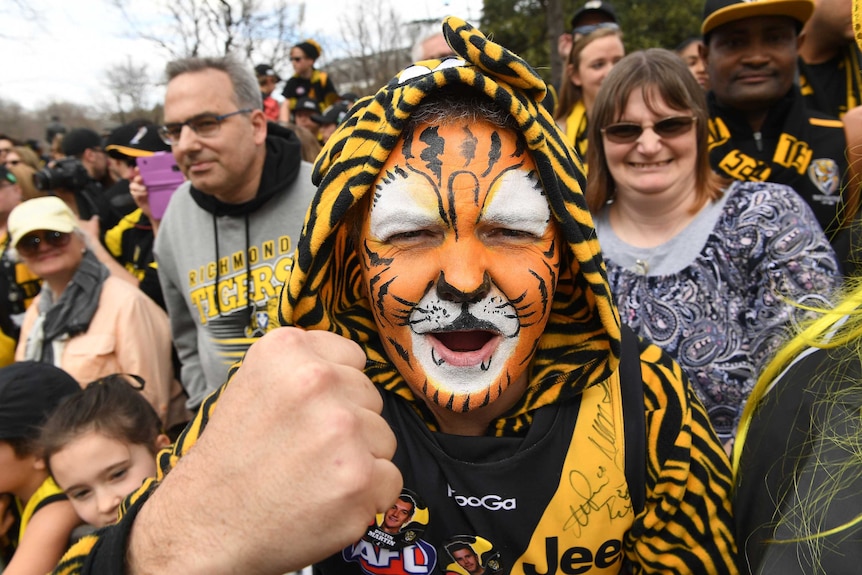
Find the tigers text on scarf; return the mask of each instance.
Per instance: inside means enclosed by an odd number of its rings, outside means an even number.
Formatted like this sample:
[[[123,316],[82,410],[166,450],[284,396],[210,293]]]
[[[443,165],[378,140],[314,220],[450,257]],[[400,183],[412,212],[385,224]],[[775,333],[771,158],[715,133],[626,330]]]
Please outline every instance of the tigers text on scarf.
[[[743,181],[770,181],[790,186],[806,200],[830,239],[839,227],[840,219],[844,217],[844,200],[842,192],[842,179],[848,168],[845,154],[846,140],[842,122],[806,108],[798,88],[792,88],[786,96],[771,106],[759,132],[752,131],[745,113],[722,106],[711,92],[708,97],[709,112],[709,149],[710,163],[714,170],[730,178]]]

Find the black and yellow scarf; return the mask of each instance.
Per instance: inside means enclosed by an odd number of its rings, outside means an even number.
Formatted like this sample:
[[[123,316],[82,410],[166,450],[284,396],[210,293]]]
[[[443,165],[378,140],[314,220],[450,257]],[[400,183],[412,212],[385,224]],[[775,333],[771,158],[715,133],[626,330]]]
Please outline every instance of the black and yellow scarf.
[[[579,100],[574,106],[565,123],[566,131],[566,136],[569,142],[579,154],[582,159],[586,158],[588,139],[588,117],[583,100]]]
[[[787,185],[795,189],[811,207],[821,225],[830,237],[838,228],[844,213],[842,180],[848,169],[845,155],[846,141],[842,122],[807,109],[798,88],[792,88],[786,96],[771,106],[760,132],[753,132],[745,113],[721,105],[711,92],[708,97],[710,115],[709,124],[709,157],[713,169],[730,178],[743,181],[771,181]]]

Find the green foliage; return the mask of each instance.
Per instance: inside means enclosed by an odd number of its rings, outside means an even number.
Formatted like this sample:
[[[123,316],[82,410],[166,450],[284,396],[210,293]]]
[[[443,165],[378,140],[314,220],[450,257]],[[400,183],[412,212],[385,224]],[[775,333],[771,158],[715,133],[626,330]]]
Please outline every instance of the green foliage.
[[[546,80],[550,80],[550,55],[552,50],[556,51],[557,35],[552,33],[546,20],[546,11],[551,2],[557,1],[562,4],[563,20],[563,30],[568,32],[571,18],[585,0],[484,0],[480,29],[494,40],[520,55],[542,74]],[[662,47],[671,49],[690,36],[698,35],[702,18],[703,0],[611,0],[621,22],[627,52],[650,47]]]
[[[688,37],[699,35],[703,9],[704,0],[616,0],[613,4],[619,15],[624,33],[624,38],[627,51],[656,47],[672,49]]]
[[[546,4],[545,0],[484,0],[480,29],[494,41],[508,48],[522,57],[541,73],[541,68],[549,68],[549,44],[547,36],[545,17]]]

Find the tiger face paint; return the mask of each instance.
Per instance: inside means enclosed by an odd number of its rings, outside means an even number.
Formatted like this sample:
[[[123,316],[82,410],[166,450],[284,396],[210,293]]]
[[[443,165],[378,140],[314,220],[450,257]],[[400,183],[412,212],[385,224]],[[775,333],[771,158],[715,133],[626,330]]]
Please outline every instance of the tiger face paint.
[[[424,397],[430,406],[461,413],[491,405],[512,388],[510,395],[520,396],[526,386],[526,371],[549,317],[559,269],[560,258],[556,225],[530,157],[513,132],[483,122],[436,126],[421,124],[405,135],[388,158],[376,182],[372,201],[363,221],[358,248],[363,265],[363,277],[380,335],[389,356],[417,397]]]

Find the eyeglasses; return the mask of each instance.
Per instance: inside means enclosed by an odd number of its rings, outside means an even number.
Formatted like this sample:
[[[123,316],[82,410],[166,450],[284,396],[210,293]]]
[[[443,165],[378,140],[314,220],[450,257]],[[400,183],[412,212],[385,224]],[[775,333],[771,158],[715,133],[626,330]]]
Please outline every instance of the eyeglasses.
[[[675,138],[688,132],[696,121],[696,116],[671,116],[654,123],[651,128],[660,138]],[[600,130],[611,142],[619,144],[634,143],[649,126],[626,122],[608,125]]]
[[[43,243],[55,248],[61,248],[67,246],[70,242],[71,238],[71,234],[66,232],[50,231],[29,233],[20,239],[15,245],[16,250],[22,255],[26,257],[31,257],[37,254],[40,248]]]
[[[247,108],[221,115],[209,114],[201,114],[183,122],[171,123],[163,125],[159,127],[159,133],[163,141],[169,145],[174,145],[178,143],[181,137],[183,127],[187,126],[197,135],[204,138],[216,136],[219,132],[221,123],[228,118],[240,114],[250,113],[255,110]]]
[[[584,25],[573,28],[572,33],[573,36],[585,36],[597,30],[602,29],[619,30],[620,28],[618,24],[613,22],[603,22],[601,23]]]

